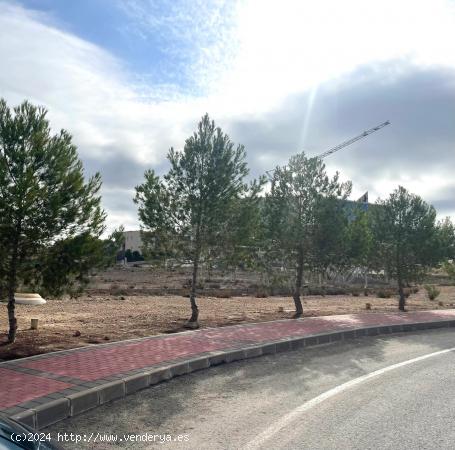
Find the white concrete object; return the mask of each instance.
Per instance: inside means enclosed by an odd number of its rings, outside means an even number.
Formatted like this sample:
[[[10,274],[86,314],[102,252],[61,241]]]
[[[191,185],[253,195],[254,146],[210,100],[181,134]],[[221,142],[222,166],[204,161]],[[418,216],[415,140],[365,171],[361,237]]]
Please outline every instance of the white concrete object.
[[[135,230],[133,231],[125,231],[124,234],[125,241],[124,244],[124,250],[131,250],[131,252],[137,251],[142,254],[142,248],[143,244],[141,236],[141,231],[139,230]]]
[[[15,293],[15,303],[18,304],[31,305],[35,306],[45,304],[46,300],[42,298],[39,294],[35,293]]]

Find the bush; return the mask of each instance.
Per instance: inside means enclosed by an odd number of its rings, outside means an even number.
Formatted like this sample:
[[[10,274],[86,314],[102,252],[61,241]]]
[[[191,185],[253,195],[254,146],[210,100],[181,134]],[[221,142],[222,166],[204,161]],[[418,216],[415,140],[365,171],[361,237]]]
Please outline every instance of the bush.
[[[255,297],[258,298],[267,298],[268,296],[267,292],[264,290],[260,290],[256,292]]]
[[[403,291],[404,295],[405,298],[409,298],[409,296],[410,296],[412,292],[411,289],[407,288],[406,287]]]
[[[325,290],[326,295],[346,295],[349,293],[347,289],[342,287],[327,287]]]
[[[212,295],[218,298],[231,298],[232,296],[232,292],[229,290],[220,290],[222,289],[215,291]]]
[[[424,287],[427,293],[429,300],[434,300],[439,296],[440,292],[434,285],[425,285]]]
[[[376,294],[378,298],[389,298],[391,297],[391,293],[387,291],[383,290],[378,290]]]
[[[313,287],[308,288],[308,295],[319,296],[324,296],[326,292],[326,290],[322,287],[313,286]]]

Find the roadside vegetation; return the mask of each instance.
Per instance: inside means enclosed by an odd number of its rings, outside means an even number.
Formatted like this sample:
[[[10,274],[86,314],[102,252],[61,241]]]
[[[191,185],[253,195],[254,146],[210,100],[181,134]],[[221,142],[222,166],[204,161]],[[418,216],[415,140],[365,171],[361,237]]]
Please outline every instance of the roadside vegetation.
[[[431,271],[442,271],[454,279],[455,228],[449,218],[437,223],[435,208],[400,185],[386,199],[380,199],[373,205],[349,200],[352,183],[336,174],[330,177],[322,160],[301,153],[291,156],[286,164],[256,179],[249,177],[246,148],[236,143],[205,114],[195,132],[185,142],[182,150],[170,149],[168,154],[169,170],[161,176],[150,168],[136,187],[135,201],[142,227],[144,247],[142,255],[131,253],[124,256],[130,262],[140,261],[144,258],[156,268],[172,271],[179,267],[191,267],[191,275],[183,287],[191,313],[186,327],[198,328],[200,311],[198,297],[208,283],[214,285],[213,273],[221,274],[234,284],[240,273],[247,271],[257,274],[255,298],[277,294],[293,296],[293,318],[305,315],[302,297],[318,293],[325,295],[340,286],[348,286],[353,297],[369,296],[370,310],[373,303],[369,283],[379,280],[382,287],[374,293],[377,298],[398,297],[398,309],[405,312],[407,299],[417,284],[422,283]],[[93,272],[114,265],[117,253],[123,243],[123,228],[115,229],[107,239],[101,237],[105,229],[106,214],[101,207],[101,174],[87,176],[70,134],[64,130],[54,134],[46,117],[46,110],[26,102],[12,109],[1,99],[0,104],[0,251],[3,256],[0,262],[0,298],[7,300],[8,342],[15,342],[17,326],[14,294],[17,290],[39,292],[46,296],[78,295],[87,284]],[[428,297],[431,301],[439,295],[435,286],[425,286]]]

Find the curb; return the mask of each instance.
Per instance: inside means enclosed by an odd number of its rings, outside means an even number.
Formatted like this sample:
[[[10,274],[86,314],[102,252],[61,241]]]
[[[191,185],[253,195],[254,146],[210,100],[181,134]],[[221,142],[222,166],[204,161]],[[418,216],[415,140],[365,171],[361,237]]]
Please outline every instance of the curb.
[[[210,352],[205,356],[192,358],[180,362],[159,367],[144,368],[142,372],[134,375],[126,376],[117,380],[78,392],[70,394],[63,398],[51,401],[10,416],[11,418],[37,430],[44,428],[63,420],[80,414],[104,404],[121,398],[175,377],[201,370],[218,365],[301,348],[309,347],[368,336],[374,336],[424,330],[455,327],[455,320],[441,320],[430,322],[420,322],[392,325],[383,325],[355,328],[343,331],[315,334],[302,337],[290,337],[279,340],[249,345],[239,348]]]

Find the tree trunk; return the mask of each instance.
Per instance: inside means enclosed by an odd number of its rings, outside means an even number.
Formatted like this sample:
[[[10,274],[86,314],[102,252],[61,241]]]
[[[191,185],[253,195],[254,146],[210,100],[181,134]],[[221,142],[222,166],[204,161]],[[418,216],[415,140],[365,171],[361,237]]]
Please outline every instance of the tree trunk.
[[[198,275],[199,263],[199,257],[200,251],[197,247],[193,263],[193,268],[191,288],[190,295],[190,301],[192,313],[188,323],[192,328],[198,328],[198,318],[199,312],[198,307],[196,301],[196,288]]]
[[[18,245],[20,230],[19,225],[13,240],[13,246],[8,277],[8,284],[7,288],[8,300],[7,308],[8,312],[9,329],[8,334],[8,343],[14,343],[16,338],[17,326],[17,319],[15,316],[15,294],[17,282],[17,273],[18,251]]]
[[[405,297],[403,287],[403,283],[400,272],[399,274],[398,272],[397,279],[398,283],[399,299],[399,307],[398,307],[400,311],[405,311]]]
[[[295,289],[293,297],[295,305],[296,311],[294,317],[295,318],[301,317],[303,313],[303,308],[300,297],[303,277],[303,251],[299,250],[296,272],[296,276]]]

